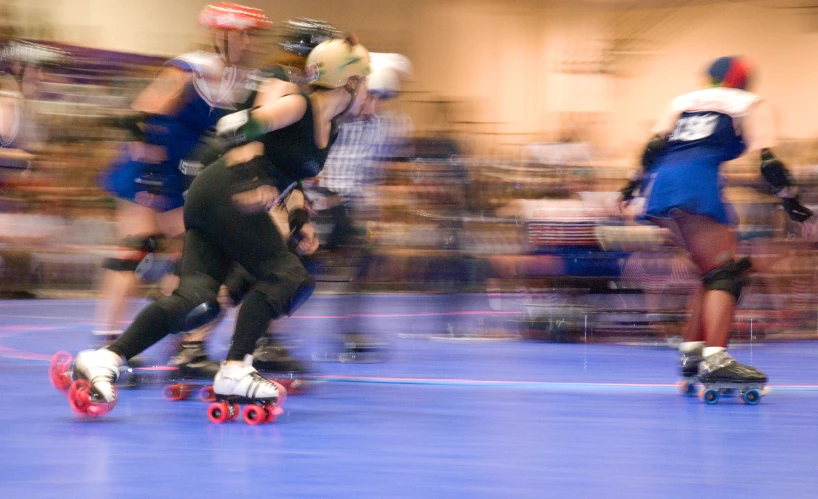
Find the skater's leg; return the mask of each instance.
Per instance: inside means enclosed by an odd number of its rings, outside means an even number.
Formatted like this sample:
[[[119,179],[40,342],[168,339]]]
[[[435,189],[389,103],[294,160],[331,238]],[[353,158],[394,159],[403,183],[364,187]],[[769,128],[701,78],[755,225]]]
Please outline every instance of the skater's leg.
[[[152,209],[129,201],[119,200],[117,206],[117,224],[121,243],[117,254],[105,261],[99,300],[97,305],[95,334],[110,336],[112,341],[119,334],[120,324],[129,298],[134,295],[142,275],[150,272],[155,253],[164,249],[168,240],[181,234],[183,230],[182,209],[178,208],[164,213],[158,213]]]
[[[170,296],[162,297],[144,309],[118,340],[107,348],[126,359],[137,355],[169,334],[193,329],[213,320],[220,310],[217,299],[219,284],[224,278],[228,261],[226,256],[212,244],[212,237],[201,230],[193,228],[186,233],[180,273],[181,277],[179,288]]]
[[[702,314],[702,308],[704,293],[704,286],[698,286],[688,299],[686,307],[686,318],[682,330],[682,341],[679,346],[680,358],[679,363],[680,373],[683,378],[694,378],[698,372],[698,365],[701,361],[705,344],[705,337]],[[680,227],[675,219],[655,219],[656,224],[669,231],[674,241],[682,247],[687,247]]]
[[[702,313],[701,309],[704,290],[700,285],[691,295],[688,300],[687,309],[687,316],[682,331],[682,342],[679,346],[680,356],[680,371],[683,378],[694,378],[698,373],[698,365],[702,359],[705,344],[704,337],[704,332],[702,324]]]
[[[700,310],[703,338],[708,347],[727,348],[736,304],[742,288],[743,272],[735,262],[736,246],[735,236],[729,228],[706,216],[683,214],[676,218],[686,246],[694,263],[702,273],[703,287]]]
[[[684,214],[676,218],[692,259],[702,272],[703,292],[701,311],[701,319],[706,345],[703,351],[703,359],[699,366],[699,380],[707,385],[714,383],[763,384],[767,382],[767,375],[754,368],[738,363],[726,351],[729,339],[736,304],[740,297],[743,284],[743,276],[750,264],[745,260],[735,261],[736,242],[731,230],[708,217]]]
[[[250,286],[242,300],[227,361],[243,363],[244,357],[252,353],[257,341],[268,328],[272,319],[291,314],[311,293],[315,283],[297,256],[290,252],[278,229],[267,213],[246,214],[239,211],[228,198],[227,202],[220,203],[217,222],[224,231],[219,241],[222,251],[243,268],[250,276],[239,277],[241,293]],[[238,269],[231,269],[233,273],[242,271]],[[226,283],[232,289],[232,284]]]

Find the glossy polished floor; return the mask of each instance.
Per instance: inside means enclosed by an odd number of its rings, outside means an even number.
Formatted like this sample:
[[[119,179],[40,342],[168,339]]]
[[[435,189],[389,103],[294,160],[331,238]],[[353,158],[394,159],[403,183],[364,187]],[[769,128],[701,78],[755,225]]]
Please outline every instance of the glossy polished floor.
[[[216,425],[208,421],[202,401],[170,402],[162,399],[160,382],[121,391],[118,406],[109,414],[94,420],[75,418],[64,397],[47,382],[47,361],[55,350],[77,351],[89,346],[94,303],[90,300],[0,301],[0,390],[6,402],[0,420],[0,498],[134,497],[421,498],[611,497],[634,498],[816,497],[818,478],[818,345],[812,342],[776,343],[736,346],[733,355],[768,372],[774,389],[758,406],[747,406],[730,397],[712,406],[674,393],[676,353],[669,347],[542,343],[445,333],[454,319],[462,329],[485,324],[493,313],[481,309],[481,302],[461,304],[455,315],[444,315],[430,297],[383,295],[370,297],[364,327],[386,343],[386,362],[365,364],[313,362],[316,380],[309,392],[287,398],[285,413],[273,424],[251,426],[239,421]],[[324,358],[344,307],[339,297],[317,296],[280,328],[290,335],[294,353],[302,358]],[[233,323],[228,320],[220,326],[209,347],[214,356],[223,355]],[[147,362],[164,362],[173,345],[169,339],[145,353]]]

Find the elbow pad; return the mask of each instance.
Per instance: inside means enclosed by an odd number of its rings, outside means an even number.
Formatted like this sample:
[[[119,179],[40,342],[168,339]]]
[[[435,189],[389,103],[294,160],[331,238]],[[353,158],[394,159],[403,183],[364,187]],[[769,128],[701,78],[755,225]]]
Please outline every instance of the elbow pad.
[[[761,153],[761,173],[765,180],[770,186],[773,192],[777,194],[781,191],[786,188],[795,186],[795,183],[784,163],[779,160],[769,149],[763,149]]]
[[[645,148],[641,162],[643,168],[646,172],[650,170],[655,163],[661,151],[665,145],[665,141],[662,137],[654,136],[649,141]]]

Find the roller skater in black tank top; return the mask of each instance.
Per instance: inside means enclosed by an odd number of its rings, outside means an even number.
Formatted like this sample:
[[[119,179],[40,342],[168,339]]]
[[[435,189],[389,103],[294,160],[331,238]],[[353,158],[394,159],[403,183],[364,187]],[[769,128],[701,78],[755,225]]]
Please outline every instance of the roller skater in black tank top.
[[[218,423],[238,416],[238,402],[248,403],[243,415],[248,424],[274,420],[280,404],[286,392],[280,385],[259,375],[253,366],[251,352],[274,318],[292,314],[312,293],[315,283],[300,261],[288,248],[267,212],[289,185],[320,173],[336,133],[334,121],[348,112],[357,113],[367,96],[365,78],[369,71],[369,54],[353,37],[320,43],[310,54],[306,63],[316,71],[315,91],[306,96],[295,84],[276,79],[265,80],[259,92],[255,108],[225,116],[217,125],[217,134],[241,144],[204,170],[191,185],[184,209],[186,232],[178,290],[146,307],[117,341],[101,350],[81,352],[74,363],[77,377],[87,380],[87,392],[112,408],[116,400],[115,381],[121,364],[171,333],[190,330],[209,322],[219,313],[218,292],[234,262],[242,266],[258,281],[244,298],[237,320],[230,350],[214,380],[215,402],[207,409],[211,420]],[[317,240],[300,242],[306,245],[317,244]]]

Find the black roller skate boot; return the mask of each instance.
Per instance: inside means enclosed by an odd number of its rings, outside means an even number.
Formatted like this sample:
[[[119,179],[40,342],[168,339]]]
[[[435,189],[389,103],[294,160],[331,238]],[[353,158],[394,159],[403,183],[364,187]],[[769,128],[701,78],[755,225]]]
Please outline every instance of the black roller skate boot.
[[[178,353],[169,361],[168,366],[175,369],[171,370],[169,374],[170,384],[164,387],[163,396],[168,400],[178,401],[187,399],[193,390],[198,389],[200,400],[211,402],[215,400],[212,387],[212,382],[220,367],[219,363],[208,358],[204,342],[200,341],[181,342]]]
[[[695,383],[698,381],[699,365],[703,358],[703,354],[704,342],[691,342],[690,346],[686,347],[684,343],[680,346],[680,355],[679,366],[681,378],[678,384],[679,392],[683,395],[691,396],[696,394],[696,390]]]
[[[302,392],[307,388],[306,379],[308,368],[303,362],[291,356],[287,348],[282,345],[274,335],[266,334],[257,341],[253,356],[253,367],[269,376],[284,386],[290,394],[297,394]]]
[[[375,363],[383,361],[386,347],[385,343],[380,342],[367,335],[353,332],[347,332],[342,335],[341,340],[341,347],[338,359],[342,362]]]
[[[739,363],[730,356],[728,352],[724,350],[706,357],[700,362],[698,380],[703,386],[700,392],[700,398],[709,405],[716,404],[722,394],[730,395],[738,391],[742,401],[750,405],[758,404],[762,396],[768,394],[771,389],[767,386],[768,378],[766,374],[752,367]]]

